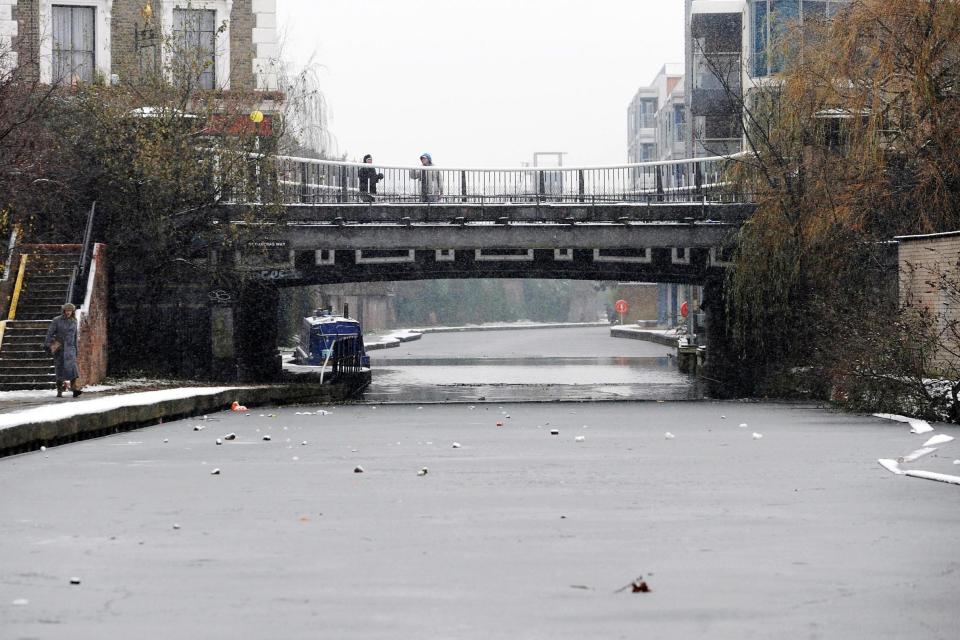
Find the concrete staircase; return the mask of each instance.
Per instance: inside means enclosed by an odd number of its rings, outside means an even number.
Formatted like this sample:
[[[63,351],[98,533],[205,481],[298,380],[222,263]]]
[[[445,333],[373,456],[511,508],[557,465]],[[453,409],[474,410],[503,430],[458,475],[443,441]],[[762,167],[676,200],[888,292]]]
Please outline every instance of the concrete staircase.
[[[29,255],[14,318],[7,321],[0,348],[0,391],[32,389],[55,389],[56,383],[53,359],[43,348],[43,343],[50,320],[59,314],[68,292],[73,269],[79,259],[79,253],[39,253]]]

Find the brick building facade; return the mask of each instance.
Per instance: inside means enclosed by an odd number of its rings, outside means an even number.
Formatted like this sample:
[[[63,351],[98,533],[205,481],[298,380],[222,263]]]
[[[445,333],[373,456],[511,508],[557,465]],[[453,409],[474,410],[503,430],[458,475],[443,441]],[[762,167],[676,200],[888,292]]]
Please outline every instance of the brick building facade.
[[[150,71],[168,69],[173,55],[171,34],[185,25],[199,24],[200,17],[211,25],[206,34],[214,44],[210,53],[211,89],[240,91],[269,91],[277,89],[279,51],[276,24],[276,0],[0,0],[0,52],[8,52],[3,62],[6,66],[17,65],[30,75],[45,83],[101,80],[105,82],[136,84]]]

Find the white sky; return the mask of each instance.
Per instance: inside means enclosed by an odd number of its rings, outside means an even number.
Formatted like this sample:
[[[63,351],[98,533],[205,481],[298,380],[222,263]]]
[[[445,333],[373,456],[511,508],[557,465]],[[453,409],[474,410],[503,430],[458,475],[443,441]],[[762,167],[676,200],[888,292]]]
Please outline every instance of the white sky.
[[[370,152],[383,164],[415,165],[421,152],[430,152],[438,166],[515,166],[531,160],[534,151],[566,151],[565,165],[626,163],[626,109],[638,87],[649,84],[665,62],[683,62],[683,0],[278,0],[279,26],[284,58],[300,68],[311,58],[325,67],[323,90],[330,106],[330,125],[340,150],[354,160]]]

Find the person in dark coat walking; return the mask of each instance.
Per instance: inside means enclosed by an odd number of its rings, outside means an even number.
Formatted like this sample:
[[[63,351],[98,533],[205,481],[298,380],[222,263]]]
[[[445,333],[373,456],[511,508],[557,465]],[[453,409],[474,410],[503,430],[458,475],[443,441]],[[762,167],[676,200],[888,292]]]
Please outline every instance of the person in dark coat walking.
[[[375,168],[371,167],[365,167],[358,170],[359,184],[359,189],[361,194],[361,198],[368,202],[374,200],[373,196],[377,195],[377,185],[379,181],[384,179],[384,174],[377,172]],[[368,164],[372,164],[373,160],[372,155],[368,154],[363,157],[363,163]]]
[[[75,305],[68,303],[62,306],[62,314],[56,317],[50,322],[44,342],[44,347],[53,354],[55,367],[57,390],[57,397],[61,397],[68,384],[73,393],[73,397],[77,397],[83,392],[79,382],[79,373],[77,353],[78,324],[75,314]]]

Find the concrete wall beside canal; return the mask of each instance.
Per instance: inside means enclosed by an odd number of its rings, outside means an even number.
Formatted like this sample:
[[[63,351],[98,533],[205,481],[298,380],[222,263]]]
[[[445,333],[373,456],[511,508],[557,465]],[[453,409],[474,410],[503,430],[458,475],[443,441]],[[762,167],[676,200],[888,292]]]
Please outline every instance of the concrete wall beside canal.
[[[171,395],[162,391],[103,397],[70,405],[57,405],[58,409],[52,412],[46,407],[5,415],[0,420],[0,457],[35,450],[42,446],[53,446],[225,410],[236,400],[242,401],[246,407],[307,403],[326,403],[340,402],[353,398],[370,383],[370,373],[345,375],[335,383],[322,385],[297,383],[248,387],[177,389]]]

